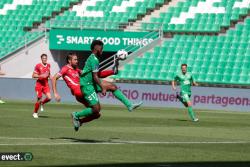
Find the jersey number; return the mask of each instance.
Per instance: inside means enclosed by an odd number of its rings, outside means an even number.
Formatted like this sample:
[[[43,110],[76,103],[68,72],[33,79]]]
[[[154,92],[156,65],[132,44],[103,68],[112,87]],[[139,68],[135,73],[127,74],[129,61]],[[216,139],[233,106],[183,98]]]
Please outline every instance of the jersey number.
[[[190,81],[186,80],[187,81],[184,81],[185,86],[186,85],[190,84]]]
[[[95,100],[99,101],[98,100],[98,98],[96,92],[94,92],[89,96],[88,97],[88,98],[90,101]]]

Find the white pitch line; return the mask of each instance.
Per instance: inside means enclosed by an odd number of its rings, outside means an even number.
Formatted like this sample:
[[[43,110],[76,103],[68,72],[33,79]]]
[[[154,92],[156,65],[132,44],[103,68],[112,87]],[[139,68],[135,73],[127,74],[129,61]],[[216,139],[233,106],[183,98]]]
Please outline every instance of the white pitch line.
[[[97,143],[91,142],[74,142],[64,143],[60,142],[56,143],[15,143],[13,144],[9,143],[1,144],[0,142],[0,146],[33,146],[50,145],[114,145],[131,144],[164,144],[168,145],[175,144],[250,144],[250,141],[213,141],[189,142],[158,142],[140,141],[114,141],[112,142],[95,142]]]
[[[78,142],[80,143],[30,143],[26,144],[28,143],[24,144],[26,143],[21,144],[23,143],[13,144],[0,144],[0,146],[44,146],[49,145],[47,146],[60,145],[112,145],[110,144],[114,145],[117,144],[115,145],[120,144],[126,144],[124,143],[113,143],[109,142],[97,143],[82,143]]]
[[[0,141],[1,139],[14,140],[51,140],[48,138],[35,138],[27,137],[29,138],[21,137],[0,137]]]
[[[250,143],[250,141],[190,141],[184,142],[186,141],[180,142],[169,141],[163,142],[165,141],[161,142],[157,142],[156,140],[156,142],[140,141],[117,141],[119,142],[127,144],[243,144]]]

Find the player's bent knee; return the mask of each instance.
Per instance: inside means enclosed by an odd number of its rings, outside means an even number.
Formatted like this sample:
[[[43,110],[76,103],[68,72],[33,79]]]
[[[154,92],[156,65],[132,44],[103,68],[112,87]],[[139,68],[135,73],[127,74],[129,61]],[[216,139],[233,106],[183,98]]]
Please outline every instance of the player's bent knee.
[[[42,97],[37,97],[37,102],[41,102],[42,101]]]
[[[100,113],[100,109],[94,109],[92,110],[94,114],[96,114]]]
[[[119,88],[117,86],[113,84],[112,87],[113,91],[117,90]]]
[[[93,106],[92,110],[94,114],[95,113],[96,114],[100,112],[101,108],[99,104],[94,106]]]
[[[101,114],[99,113],[101,112],[94,114],[94,119],[96,119],[100,118]]]
[[[191,102],[187,102],[187,107],[191,107],[192,105],[192,103]]]
[[[112,84],[111,83],[108,87],[108,90],[112,91],[112,92],[117,90],[118,88],[116,85]]]
[[[107,89],[107,90],[112,91],[114,91],[118,89],[118,87],[114,84],[110,82],[104,81],[103,82],[103,83]]]
[[[46,94],[46,97],[49,102],[50,100],[51,102],[52,98],[51,94]]]

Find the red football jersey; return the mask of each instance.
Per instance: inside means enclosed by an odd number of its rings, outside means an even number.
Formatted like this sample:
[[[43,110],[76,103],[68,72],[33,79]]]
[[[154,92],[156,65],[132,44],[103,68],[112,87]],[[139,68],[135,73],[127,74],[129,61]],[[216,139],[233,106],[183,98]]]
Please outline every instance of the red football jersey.
[[[50,64],[46,63],[48,64],[45,65],[41,63],[40,63],[36,65],[34,70],[34,74],[35,73],[39,75],[47,73],[51,74],[50,73]],[[38,78],[37,83],[44,84],[42,85],[47,84],[48,84],[48,77],[46,78]]]
[[[69,65],[64,65],[66,66],[63,66],[61,70],[60,71],[59,73],[58,71],[58,75],[62,76],[67,85],[71,90],[75,88],[77,86],[79,86],[81,70],[78,68],[75,69]]]

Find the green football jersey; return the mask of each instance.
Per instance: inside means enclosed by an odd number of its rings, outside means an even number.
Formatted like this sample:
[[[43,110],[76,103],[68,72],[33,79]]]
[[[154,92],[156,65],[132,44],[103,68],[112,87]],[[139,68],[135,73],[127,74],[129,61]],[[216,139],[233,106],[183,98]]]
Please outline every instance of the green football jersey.
[[[94,81],[93,82],[93,77],[92,72],[98,72],[99,70],[99,61],[97,57],[93,54],[91,54],[86,61],[82,71],[82,73],[80,77],[80,84],[81,86],[86,85],[90,85],[90,84],[92,85]]]
[[[176,81],[180,83],[181,91],[182,94],[191,94],[191,87],[193,82],[194,82],[193,78],[191,74],[187,73],[185,75],[181,72],[182,73],[177,74],[174,79]]]

